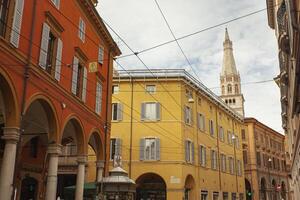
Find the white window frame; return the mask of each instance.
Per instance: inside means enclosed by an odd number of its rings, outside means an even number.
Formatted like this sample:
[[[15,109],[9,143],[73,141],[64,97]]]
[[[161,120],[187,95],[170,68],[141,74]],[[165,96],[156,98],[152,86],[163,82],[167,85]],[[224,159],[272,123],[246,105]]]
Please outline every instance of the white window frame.
[[[143,137],[145,138],[141,138],[140,143],[140,160],[147,161],[156,161],[160,160],[160,139],[156,137]],[[153,142],[149,146],[147,145],[147,141],[149,141],[149,140]],[[149,151],[148,152],[150,153],[147,153],[147,147],[149,147],[150,147]],[[153,146],[151,146],[152,145],[153,143]]]
[[[217,170],[217,165],[218,167],[217,160],[217,151],[213,149],[211,149],[211,169],[216,170]]]
[[[156,85],[146,85],[145,87],[146,93],[151,94],[155,94],[156,92]]]
[[[205,167],[206,167],[206,161],[207,163],[206,158],[206,147],[203,145],[199,145],[199,159],[200,163],[199,161],[200,166]]]
[[[185,155],[189,156],[185,158],[187,163],[193,163],[194,161],[194,146],[193,142],[189,139],[187,139],[186,142],[187,146],[185,150],[189,152],[185,152]]]
[[[220,126],[219,129],[219,137],[222,142],[224,142],[224,130],[222,126]]]
[[[184,118],[185,124],[190,125],[192,125],[192,108],[188,106],[185,106],[184,111]]]
[[[161,110],[160,106],[161,107],[159,102],[143,102],[141,106],[142,106],[141,111],[141,120],[144,121],[159,121],[161,117]],[[154,105],[155,107],[154,115],[156,116],[150,116],[150,113],[146,113],[150,111],[147,109],[151,109],[150,108],[146,106],[149,105]]]
[[[227,167],[226,162],[227,164],[226,155],[223,153],[222,152],[220,157],[221,157],[220,161],[221,159],[221,170],[222,172],[226,172],[227,171]]]
[[[202,113],[198,113],[198,129],[203,132],[205,131],[205,117]]]
[[[234,174],[234,170],[235,172],[234,167],[235,169],[234,164],[234,158],[231,156],[228,157],[229,165],[229,172],[230,174]]]
[[[112,94],[118,94],[120,90],[120,88],[118,84],[114,84],[112,87]],[[115,89],[116,88],[118,89]]]
[[[103,46],[99,46],[98,53],[98,62],[99,64],[103,64],[104,58],[104,47]]]
[[[122,104],[117,102],[113,102],[112,105],[112,119],[110,120],[115,121],[121,121],[123,117],[123,106]],[[117,109],[116,111],[115,113],[115,109]],[[115,115],[116,112],[116,117]]]
[[[85,42],[85,38],[86,26],[85,22],[80,16],[79,21],[78,32],[78,36],[82,42]]]
[[[114,157],[112,156],[116,156],[115,155],[121,156],[121,150],[122,146],[121,139],[119,138],[111,138],[110,141],[110,160],[114,160]],[[112,149],[114,148],[114,151]],[[113,155],[113,151],[114,153],[114,155]]]

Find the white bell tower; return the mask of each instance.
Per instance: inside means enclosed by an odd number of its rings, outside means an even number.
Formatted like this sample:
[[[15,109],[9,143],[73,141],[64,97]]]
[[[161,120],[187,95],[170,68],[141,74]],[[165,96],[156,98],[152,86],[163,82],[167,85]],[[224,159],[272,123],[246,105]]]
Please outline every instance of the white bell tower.
[[[223,43],[224,51],[223,60],[222,71],[220,75],[221,94],[220,98],[221,97],[225,103],[236,111],[242,116],[244,117],[244,99],[243,95],[241,91],[241,84],[240,75],[236,68],[235,62],[233,54],[232,41],[230,40],[228,32],[226,27],[225,34],[225,40]]]

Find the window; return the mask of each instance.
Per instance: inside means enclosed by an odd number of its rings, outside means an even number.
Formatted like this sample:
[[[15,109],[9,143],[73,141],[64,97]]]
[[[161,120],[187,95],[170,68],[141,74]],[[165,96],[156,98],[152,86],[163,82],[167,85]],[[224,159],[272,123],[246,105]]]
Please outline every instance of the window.
[[[199,157],[200,155],[199,160],[201,166],[204,167],[206,166],[206,147],[205,147],[201,145],[199,147]]]
[[[222,86],[222,95],[226,94],[225,93],[225,88],[223,84]]]
[[[245,139],[246,141],[245,129],[242,129],[241,132],[243,142]]]
[[[192,123],[192,109],[190,107],[186,106],[185,105],[184,114],[184,119],[186,124],[191,125]]]
[[[122,120],[123,114],[123,105],[119,103],[112,103],[112,120],[114,121],[118,121]]]
[[[154,85],[146,85],[146,92],[150,94],[154,94],[156,91],[156,86]]]
[[[244,165],[246,165],[248,161],[248,158],[247,160],[248,156],[247,151],[245,150],[243,150],[243,159]]]
[[[119,92],[119,85],[113,85],[112,88],[112,94],[118,94]]]
[[[228,193],[229,192],[223,192],[223,200],[228,200],[228,195],[229,197]]]
[[[11,44],[17,48],[18,48],[19,44],[20,35],[22,22],[22,18],[24,5],[24,0],[16,0],[15,3],[15,7],[13,21],[10,39]],[[1,20],[5,20],[6,23],[8,20],[8,16],[7,18],[8,10],[4,8],[8,6],[9,6],[7,0],[2,0],[1,3]]]
[[[239,160],[237,160],[237,172],[238,176],[241,176],[242,174],[242,168],[241,161]]]
[[[45,22],[43,25],[42,31],[42,35],[40,47],[39,64],[39,66],[52,76],[54,75],[55,79],[60,82],[61,61],[62,59],[62,49],[63,45],[62,40],[55,35],[51,30],[49,25]]]
[[[244,199],[244,195],[245,194],[241,193],[239,195],[239,200],[243,200]]]
[[[234,99],[232,101],[234,105],[236,102],[236,100]]]
[[[238,86],[239,85],[235,84],[235,94],[238,94],[239,92]]]
[[[53,4],[57,7],[58,10],[60,6],[60,0],[52,0]]]
[[[202,190],[201,191],[201,200],[208,200],[208,191]]]
[[[102,84],[99,82],[97,82],[96,89],[96,95],[95,99],[96,97],[95,104],[95,112],[98,114],[100,114],[102,110]]]
[[[160,160],[160,142],[159,138],[142,138],[140,141],[140,160]]]
[[[238,147],[239,149],[240,144],[239,143],[239,139],[237,135],[235,135],[234,138],[235,144],[237,149]]]
[[[141,108],[141,120],[144,121],[155,121],[160,120],[160,104],[156,102],[148,102],[146,103],[142,103]]]
[[[104,56],[104,47],[100,46],[98,52],[98,62],[99,64],[103,64]]]
[[[190,89],[186,89],[186,96],[188,99],[192,99],[193,98],[193,94],[191,90]]]
[[[30,156],[33,158],[37,158],[38,150],[38,141],[39,137],[35,137],[31,139],[30,142]]]
[[[77,146],[75,142],[73,141],[67,141],[64,145],[63,143],[62,151],[62,155],[65,156],[73,156],[77,155]]]
[[[219,200],[219,193],[217,192],[213,192],[213,200]]]
[[[85,30],[86,28],[85,25],[86,27],[85,23],[81,17],[79,20],[79,21],[78,37],[80,38],[83,43],[85,40]]]
[[[222,126],[220,126],[219,129],[219,136],[220,140],[224,142],[224,130]]]
[[[232,135],[230,131],[227,131],[227,138],[228,144],[232,144]]]
[[[215,170],[217,169],[217,155],[215,150],[211,150],[211,168]]]
[[[121,150],[122,142],[120,138],[111,138],[110,141],[110,160],[114,160],[115,155],[121,156]]]
[[[11,0],[0,0],[0,36],[4,37],[5,35],[7,23],[8,14],[9,6],[9,1]]]
[[[260,152],[256,152],[256,158],[258,167],[259,166],[261,166],[261,157]]]
[[[225,154],[221,154],[221,168],[222,172],[226,172],[227,168],[226,163],[226,155]]]
[[[198,113],[198,120],[197,118],[198,125],[198,129],[202,130],[200,131],[205,131],[205,118],[203,114]]]
[[[232,193],[232,200],[236,200],[236,193]]]
[[[186,162],[191,163],[195,162],[194,161],[194,146],[193,142],[189,141],[191,140],[186,140],[185,143],[185,158]]]
[[[71,89],[73,94],[80,98],[85,102],[86,98],[87,77],[87,69],[81,64],[83,63],[79,63],[79,59],[75,56],[73,60],[73,64],[72,81],[72,87]],[[98,84],[101,84],[99,83],[97,83],[97,89],[99,89],[99,88]],[[102,88],[100,89],[102,90]],[[102,91],[100,92],[102,93]],[[97,96],[97,93],[96,94]]]
[[[230,174],[234,174],[234,161],[232,157],[230,157],[228,158],[229,162],[229,170]]]
[[[214,128],[213,121],[211,120],[209,120],[209,127],[210,135],[213,136],[214,136]]]
[[[228,94],[231,94],[232,92],[232,88],[231,84],[228,84],[227,88]]]

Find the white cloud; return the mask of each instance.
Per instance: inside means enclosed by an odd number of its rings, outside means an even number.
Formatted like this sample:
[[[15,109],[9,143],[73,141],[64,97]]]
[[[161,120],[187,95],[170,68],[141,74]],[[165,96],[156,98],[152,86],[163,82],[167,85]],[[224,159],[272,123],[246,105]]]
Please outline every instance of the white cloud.
[[[234,53],[237,67],[241,75],[242,82],[248,82],[265,80],[269,80],[276,76],[279,72],[277,57],[277,49],[274,31],[269,28],[267,22],[267,15],[265,11],[252,16],[232,22],[227,25],[231,39],[233,42]],[[98,9],[100,14],[123,38],[136,52],[172,39],[172,37],[155,4],[155,0],[102,0],[99,4]],[[257,0],[247,1],[249,0],[212,0],[208,1],[202,0],[157,0],[176,36],[179,37],[263,8],[266,7],[265,1]],[[202,81],[208,87],[214,87],[219,85],[219,76],[221,69],[223,53],[222,50],[222,43],[224,39],[224,25],[179,41],[185,52]],[[279,90],[273,81],[261,84],[243,85],[242,89],[246,101],[245,106],[246,116],[254,117],[276,130],[282,132],[281,123],[280,110]],[[187,67],[185,60],[176,44],[172,43],[139,55],[150,68],[174,68]],[[124,67],[129,68],[145,68],[137,59],[134,55],[120,60]],[[123,43],[120,47],[124,55],[131,53]],[[219,89],[214,89],[213,92],[219,93]],[[117,38],[113,33],[113,38]]]

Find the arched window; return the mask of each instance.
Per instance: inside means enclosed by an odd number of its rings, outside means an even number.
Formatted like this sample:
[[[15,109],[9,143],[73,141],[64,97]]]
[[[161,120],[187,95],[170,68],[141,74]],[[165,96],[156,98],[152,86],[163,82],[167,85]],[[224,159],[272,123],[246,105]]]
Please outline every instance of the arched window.
[[[227,89],[228,93],[231,94],[232,92],[232,88],[231,84],[228,84]]]
[[[228,104],[228,100],[226,98],[225,103]]]
[[[226,93],[225,92],[225,88],[223,84],[222,86],[222,94]]]
[[[235,104],[235,99],[231,100],[233,101],[233,104]]]
[[[231,98],[230,100],[229,98],[229,104],[233,103],[232,102]]]
[[[238,94],[239,92],[238,84],[235,84],[235,93]]]

